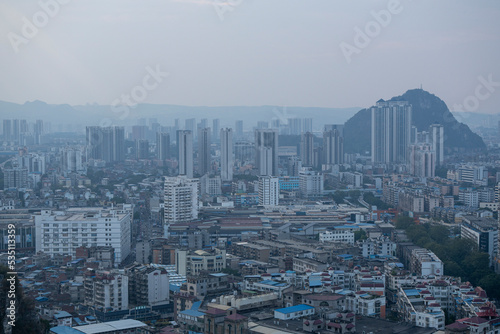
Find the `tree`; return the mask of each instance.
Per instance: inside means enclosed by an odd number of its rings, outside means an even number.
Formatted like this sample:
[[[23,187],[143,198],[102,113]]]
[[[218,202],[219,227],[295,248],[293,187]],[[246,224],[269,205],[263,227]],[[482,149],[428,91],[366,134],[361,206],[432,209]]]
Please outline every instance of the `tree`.
[[[366,240],[367,238],[366,232],[363,230],[358,230],[360,231],[355,231],[354,233],[355,241],[362,240]]]

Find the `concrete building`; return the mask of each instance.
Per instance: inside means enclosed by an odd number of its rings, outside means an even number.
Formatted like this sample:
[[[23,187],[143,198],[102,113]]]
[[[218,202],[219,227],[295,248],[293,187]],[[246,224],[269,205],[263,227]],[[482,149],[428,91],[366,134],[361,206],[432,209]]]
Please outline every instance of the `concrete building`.
[[[432,149],[431,145],[427,144],[420,144],[416,145],[410,145],[410,173],[415,176],[425,178],[433,178],[435,175],[436,157],[436,153]]]
[[[303,167],[299,173],[299,188],[302,196],[322,196],[324,189],[324,183],[323,174],[315,171],[311,168]]]
[[[211,128],[199,128],[198,131],[198,173],[202,176],[210,172],[211,168]]]
[[[379,100],[375,106],[371,108],[372,123],[371,140],[371,148],[372,162],[377,163],[406,163],[408,156],[408,148],[410,144],[412,112],[412,107],[407,101],[389,101]]]
[[[15,166],[12,168],[8,168],[3,170],[4,176],[4,190],[11,189],[23,189],[28,187],[28,168],[24,167]]]
[[[343,242],[348,243],[352,245],[354,245],[354,241],[355,239],[353,231],[346,229],[335,229],[331,231],[323,232],[319,233],[319,241],[322,242]]]
[[[315,314],[315,308],[311,306],[303,304],[287,307],[274,310],[274,318],[282,320],[287,320],[296,319],[308,316]]]
[[[222,181],[233,181],[233,167],[234,163],[233,158],[233,132],[231,128],[220,129],[221,154],[221,177]]]
[[[179,130],[177,133],[178,159],[179,164],[178,167],[179,171],[179,175],[184,175],[188,178],[193,178],[194,167],[193,164],[193,135],[191,131],[187,130]]]
[[[478,247],[481,252],[489,253],[490,265],[491,267],[498,252],[498,222],[491,218],[479,218],[475,216],[467,215],[463,217],[461,228],[461,237],[467,239],[472,240]]]
[[[115,311],[128,309],[128,276],[118,271],[98,271],[88,270],[84,277],[85,299],[85,305],[93,307],[98,310],[102,311],[107,310],[111,310]]]
[[[226,251],[224,250],[215,249],[209,252],[201,250],[194,251],[184,250],[176,250],[176,261],[175,261],[177,272],[181,275],[191,275],[195,276],[200,274],[201,272],[218,273],[226,267]]]
[[[270,176],[260,176],[259,179],[258,194],[259,192],[259,205],[266,206],[277,206],[279,201],[279,178]]]
[[[334,128],[327,130],[326,129],[327,126],[325,126],[325,131],[323,134],[323,150],[324,158],[323,163],[329,165],[340,164],[344,163],[344,152],[343,133],[342,135],[343,128]]]
[[[278,131],[270,129],[257,129],[255,132],[256,165],[259,171],[259,175],[264,176],[279,176],[278,167]]]
[[[314,138],[315,136],[310,132],[305,132],[307,133],[302,133],[301,138],[300,151],[300,155],[302,162],[303,166],[313,166],[313,160]]]
[[[189,178],[186,176],[179,176],[175,177],[166,177],[164,187],[164,211],[165,233],[167,237],[170,224],[180,222],[185,222],[195,220],[198,218],[198,180]]]
[[[42,210],[40,214],[35,215],[36,239],[36,251],[46,253],[52,257],[58,254],[67,254],[75,257],[77,248],[82,246],[89,247],[110,246],[114,248],[115,260],[115,265],[121,262],[130,254],[131,240],[131,230],[132,208],[131,204],[118,207],[105,209],[101,208],[74,208],[63,211]]]
[[[432,124],[430,127],[430,132],[431,150],[435,152],[436,156],[436,165],[442,165],[444,161],[444,126],[440,124]]]
[[[159,160],[166,161],[164,160],[170,159],[170,137],[169,133],[161,132],[157,132],[156,135],[156,158]]]
[[[135,142],[135,147],[136,159],[148,159],[149,157],[149,141],[145,139],[137,139]]]
[[[114,126],[112,127],[107,127],[91,126],[86,128],[87,159],[92,159],[103,160],[107,162],[123,161],[125,157],[125,132],[123,127]]]
[[[136,306],[157,306],[169,304],[169,276],[166,270],[164,269],[148,265],[136,265],[124,269],[129,279],[129,304]]]

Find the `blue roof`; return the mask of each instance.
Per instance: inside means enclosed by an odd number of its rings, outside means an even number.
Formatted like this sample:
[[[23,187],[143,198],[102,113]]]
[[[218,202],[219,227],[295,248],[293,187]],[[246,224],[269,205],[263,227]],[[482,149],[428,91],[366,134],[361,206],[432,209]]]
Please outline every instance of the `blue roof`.
[[[61,318],[72,317],[71,314],[65,311],[59,311],[55,313],[54,316],[57,319]]]
[[[193,304],[191,308],[191,310],[197,311],[201,305],[202,302],[200,301],[198,301],[194,303]]]
[[[228,276],[227,274],[223,273],[215,273],[211,274],[211,276],[218,277],[223,277]]]
[[[51,333],[60,334],[80,334],[84,333],[80,331],[71,327],[65,326],[57,326],[49,329]]]
[[[46,297],[36,297],[35,299],[36,301],[41,302],[48,301],[48,298]]]
[[[286,314],[302,311],[308,310],[310,309],[314,309],[314,307],[308,305],[302,304],[301,304],[293,306],[279,309],[276,309],[275,312]]]
[[[178,313],[183,314],[185,315],[197,317],[204,316],[204,313],[196,310],[185,310]]]
[[[404,290],[405,294],[408,296],[419,296],[420,294],[418,290],[414,289],[407,289],[409,290]]]
[[[341,257],[345,259],[354,257],[350,254],[342,254],[338,256]]]
[[[180,286],[172,284],[171,282],[169,285],[169,290],[175,292],[181,291],[180,290]]]

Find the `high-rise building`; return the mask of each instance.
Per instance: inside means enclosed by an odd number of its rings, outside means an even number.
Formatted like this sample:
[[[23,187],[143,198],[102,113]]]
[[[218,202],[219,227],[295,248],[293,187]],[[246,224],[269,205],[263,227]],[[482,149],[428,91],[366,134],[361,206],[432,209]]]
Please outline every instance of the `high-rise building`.
[[[301,135],[300,155],[301,157],[303,166],[313,166],[314,160],[314,138],[315,136],[310,132],[306,132]]]
[[[86,137],[88,158],[104,160],[105,162],[124,161],[125,150],[124,127],[107,127],[91,126],[86,128]]]
[[[235,134],[237,138],[242,138],[243,136],[243,121],[241,120],[237,120],[235,123]]]
[[[233,181],[233,132],[231,128],[225,128],[220,130],[221,154],[221,177],[222,181]]]
[[[134,125],[132,126],[132,130],[131,139],[134,140],[145,139],[147,134],[148,128],[146,125]]]
[[[323,146],[324,164],[328,165],[341,164],[344,162],[343,146],[343,138],[339,129],[333,128],[334,129],[326,130],[323,134]]]
[[[68,172],[76,172],[84,170],[83,163],[83,153],[81,149],[68,147],[63,149],[62,154],[62,170]]]
[[[190,132],[193,134],[194,134],[196,129],[196,119],[194,118],[190,118],[192,119],[186,119],[185,121],[185,125],[184,130],[192,131]]]
[[[164,305],[169,303],[169,275],[165,269],[149,265],[135,264],[125,269],[126,273],[129,278],[129,296],[130,304],[137,306],[155,306]]]
[[[200,128],[198,131],[198,171],[201,176],[206,174],[210,172],[211,168],[211,154],[210,150],[211,148],[210,128]]]
[[[298,118],[289,118],[288,121],[289,128],[290,130],[289,134],[292,135],[300,135],[302,132],[302,119]]]
[[[303,132],[313,132],[313,119],[311,118],[304,118],[303,121]]]
[[[244,164],[245,162],[254,161],[255,157],[255,146],[253,143],[246,141],[237,141],[234,145],[235,158],[240,164]]]
[[[170,158],[170,136],[168,133],[162,132],[157,132],[156,135],[156,155],[158,160],[160,160],[164,161]]]
[[[178,136],[179,162],[178,160],[179,175],[184,175],[189,178],[193,178],[193,139],[192,132],[188,130],[178,130]]]
[[[212,138],[214,141],[218,141],[219,140],[220,128],[220,119],[213,119],[212,134]]]
[[[435,153],[436,157],[436,165],[442,165],[444,161],[444,126],[439,124],[432,124],[430,127],[430,137],[432,148],[432,149]]]
[[[424,178],[429,177],[431,178],[435,176],[436,154],[432,149],[431,145],[427,144],[419,144],[415,145],[410,145],[410,173],[415,176]]]
[[[278,166],[278,131],[274,129],[259,129],[255,131],[256,166],[257,166],[259,170],[259,175],[268,175],[277,176],[279,175]]]
[[[410,144],[412,112],[412,107],[407,101],[389,101],[379,100],[375,106],[371,108],[372,127],[371,136],[371,149],[372,161],[376,163],[406,163],[408,158],[408,149]]]
[[[166,177],[164,185],[164,208],[165,236],[169,236],[169,230],[170,224],[195,220],[198,218],[198,180],[190,178],[184,176],[170,177]]]
[[[149,144],[148,140],[144,139],[140,139],[135,141],[136,147],[136,159],[148,159],[149,157]]]
[[[259,179],[258,193],[259,195],[259,205],[268,206],[277,206],[279,202],[279,178],[270,176],[260,176]]]
[[[13,166],[15,167],[4,169],[4,189],[15,189],[24,188],[28,187],[28,167]]]
[[[8,141],[12,140],[12,121],[9,119],[4,119],[3,122],[3,139],[6,141]]]
[[[269,127],[269,122],[263,121],[258,121],[257,124],[257,129],[268,129]]]

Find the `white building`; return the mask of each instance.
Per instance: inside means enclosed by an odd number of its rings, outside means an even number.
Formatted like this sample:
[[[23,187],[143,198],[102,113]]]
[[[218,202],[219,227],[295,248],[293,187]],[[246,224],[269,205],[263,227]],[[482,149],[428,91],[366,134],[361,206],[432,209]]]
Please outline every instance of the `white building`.
[[[324,186],[323,174],[312,170],[312,168],[303,167],[299,172],[299,183],[300,191],[303,196],[314,196],[323,194]]]
[[[218,273],[222,271],[222,269],[226,268],[226,251],[217,249],[210,252],[199,250],[193,252],[186,250],[182,250],[176,249],[176,259],[175,263],[177,271],[180,275],[190,275],[194,276],[198,275],[203,271],[211,273]]]
[[[430,127],[430,135],[431,139],[432,151],[434,151],[436,155],[436,165],[442,165],[444,161],[444,126],[440,124],[432,124]]]
[[[278,131],[273,129],[259,129],[255,131],[256,166],[257,166],[259,170],[259,175],[272,176],[279,176],[278,165]]]
[[[268,206],[277,206],[279,201],[279,178],[270,176],[260,176],[259,179],[258,194],[259,192],[259,205]]]
[[[498,253],[499,234],[498,233],[498,222],[491,218],[480,218],[469,215],[463,216],[461,227],[461,237],[471,240],[479,247],[479,251],[489,253],[490,266],[492,266],[494,260]]]
[[[435,176],[436,157],[436,153],[432,149],[431,145],[427,144],[419,144],[417,145],[411,145],[410,150],[410,174],[418,177],[425,178],[431,178]]]
[[[45,253],[51,256],[59,254],[76,256],[76,248],[83,246],[89,247],[98,246],[110,246],[114,248],[115,260],[115,265],[121,262],[130,254],[131,240],[131,230],[132,208],[131,204],[117,207],[105,209],[101,208],[74,208],[63,211],[42,210],[40,214],[35,216],[36,242],[36,251]]]
[[[319,233],[319,241],[322,242],[344,242],[353,245],[355,239],[354,234],[351,230],[345,229],[334,229],[336,230]]]
[[[170,224],[179,222],[183,222],[195,220],[198,218],[198,209],[199,205],[198,200],[198,179],[191,179],[186,176],[178,176],[176,177],[166,177],[164,187],[164,209],[165,231],[165,236],[168,236],[168,232]]]

